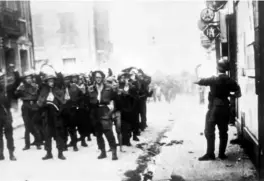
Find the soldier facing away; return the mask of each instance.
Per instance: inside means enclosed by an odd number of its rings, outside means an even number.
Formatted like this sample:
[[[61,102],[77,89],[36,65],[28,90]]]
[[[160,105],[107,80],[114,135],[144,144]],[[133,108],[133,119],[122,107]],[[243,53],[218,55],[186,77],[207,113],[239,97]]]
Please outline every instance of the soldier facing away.
[[[228,98],[233,95],[230,94],[233,93],[236,98],[241,97],[241,93],[240,88],[236,81],[232,79],[225,74],[229,69],[228,62],[223,61],[219,61],[217,68],[219,72],[218,76],[213,76],[209,78],[202,79],[195,83],[202,86],[210,86],[210,91],[208,97],[209,102],[208,109],[206,116],[205,132],[205,136],[207,141],[207,150],[205,155],[199,158],[199,162],[200,161],[214,160],[215,158],[214,149],[215,151],[215,126],[217,125],[219,132],[220,138],[219,153],[218,157],[221,159],[226,159],[227,157],[225,154],[228,138],[228,128],[230,108],[230,103]]]

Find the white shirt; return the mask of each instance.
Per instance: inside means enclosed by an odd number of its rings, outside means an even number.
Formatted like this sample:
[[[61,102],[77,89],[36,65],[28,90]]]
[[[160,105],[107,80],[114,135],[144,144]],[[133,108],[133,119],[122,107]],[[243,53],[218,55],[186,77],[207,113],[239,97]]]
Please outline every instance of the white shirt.
[[[100,85],[96,84],[96,87],[98,92],[97,99],[100,104],[101,97],[101,93],[103,89],[104,85],[103,87],[103,84]]]

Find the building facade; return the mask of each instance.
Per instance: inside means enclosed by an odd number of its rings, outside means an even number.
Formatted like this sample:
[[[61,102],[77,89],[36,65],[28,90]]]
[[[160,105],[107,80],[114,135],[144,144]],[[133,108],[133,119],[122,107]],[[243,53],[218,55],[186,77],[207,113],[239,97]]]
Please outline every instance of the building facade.
[[[33,48],[32,26],[30,8],[30,1],[0,1],[0,38],[1,42],[0,53],[0,68],[5,71],[10,64],[14,64],[17,70],[21,73],[35,66],[33,61],[34,57]]]
[[[42,65],[46,63],[52,64],[56,71],[69,72],[86,72],[94,67],[96,62],[95,61],[96,56],[94,31],[93,12],[93,3],[91,2],[58,1],[43,1],[39,2],[32,2],[32,15],[34,38],[35,62],[38,71]],[[62,7],[64,8],[57,8]]]
[[[93,7],[94,13],[94,28],[95,36],[96,52],[96,56],[97,66],[100,67],[105,68],[110,65],[109,64],[113,46],[110,40],[110,26],[109,28],[110,21],[109,12],[111,7],[111,3],[109,2],[94,2],[94,9]]]
[[[220,57],[227,56],[230,64],[230,70],[229,74],[233,79],[237,80],[241,88],[242,97],[237,100],[231,99],[231,105],[235,107],[234,115],[240,141],[258,170],[260,180],[264,180],[264,157],[263,153],[264,147],[264,134],[263,130],[264,126],[264,73],[263,75],[264,67],[263,59],[264,57],[264,37],[262,37],[264,33],[264,2],[256,0],[228,0],[223,2],[223,6],[216,12],[222,13],[220,21],[220,28],[221,32],[220,39],[221,44],[216,51],[220,52]],[[217,4],[217,1],[207,1],[208,3]]]

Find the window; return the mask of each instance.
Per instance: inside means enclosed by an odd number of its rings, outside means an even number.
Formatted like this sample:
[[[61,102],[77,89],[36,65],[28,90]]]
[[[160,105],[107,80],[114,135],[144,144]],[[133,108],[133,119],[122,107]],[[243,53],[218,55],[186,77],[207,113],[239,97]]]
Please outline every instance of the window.
[[[41,14],[36,14],[38,15],[33,15],[33,21],[34,37],[34,42],[36,47],[44,47],[44,37],[43,39],[44,28],[42,24],[43,22],[43,18]]]
[[[74,58],[67,58],[63,59],[63,64],[65,69],[68,70],[72,70],[72,68],[76,63],[76,59]]]
[[[18,1],[12,1],[8,0],[4,2],[6,3],[6,8],[16,11],[18,10]]]
[[[60,29],[56,32],[61,34],[61,45],[70,45],[75,44],[75,37],[77,34],[77,32],[75,28],[74,19],[74,13],[60,13],[59,15],[58,13],[60,24]]]

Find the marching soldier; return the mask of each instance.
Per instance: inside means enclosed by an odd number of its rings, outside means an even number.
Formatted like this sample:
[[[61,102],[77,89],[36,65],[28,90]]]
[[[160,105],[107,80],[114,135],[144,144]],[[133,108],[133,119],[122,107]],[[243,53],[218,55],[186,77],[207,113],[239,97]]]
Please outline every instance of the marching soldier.
[[[16,161],[16,157],[14,155],[15,146],[14,148],[13,130],[12,123],[13,122],[12,115],[10,110],[11,106],[10,99],[8,99],[6,89],[6,78],[4,73],[2,72],[0,72],[0,160],[4,160],[5,159],[3,151],[4,151],[4,146],[3,135],[4,133],[7,141],[7,147],[9,151],[10,160],[12,161]]]
[[[45,160],[54,158],[53,157],[52,152],[52,137],[55,138],[57,146],[58,152],[58,158],[62,160],[66,159],[63,154],[64,147],[63,134],[64,136],[63,130],[64,132],[63,126],[64,126],[61,118],[59,115],[60,108],[61,106],[64,102],[64,92],[60,89],[59,89],[55,83],[56,76],[52,75],[47,75],[44,80],[46,81],[46,85],[43,85],[42,90],[41,88],[40,93],[37,104],[38,103],[39,107],[43,108],[43,109],[45,113],[44,125],[45,139],[45,149],[47,152],[46,156],[45,156],[41,159]]]
[[[117,160],[118,158],[117,156],[116,143],[112,128],[112,119],[111,121],[112,112],[114,109],[114,105],[113,101],[115,98],[115,94],[111,86],[110,86],[105,83],[104,84],[105,74],[101,71],[95,71],[94,74],[95,80],[95,84],[89,87],[88,89],[91,107],[92,111],[91,114],[93,119],[93,123],[94,123],[98,146],[101,151],[101,153],[98,157],[98,159],[102,159],[107,157],[105,147],[105,143],[103,138],[103,134],[105,135],[112,151],[112,160]]]
[[[217,67],[219,72],[219,76],[213,76],[209,78],[202,79],[195,83],[199,85],[206,86],[210,86],[210,91],[208,97],[209,100],[208,111],[206,115],[205,136],[207,140],[207,150],[205,155],[199,158],[199,161],[214,160],[215,158],[214,149],[215,151],[215,126],[217,126],[219,130],[220,140],[219,153],[218,157],[221,159],[226,159],[227,157],[225,154],[228,138],[228,128],[230,108],[230,103],[227,97],[230,97],[231,93],[236,93],[233,95],[237,98],[241,96],[241,93],[239,85],[225,74],[229,67],[228,62],[222,61],[219,62]]]
[[[34,136],[37,149],[41,149],[40,143],[41,141],[41,136],[39,130],[38,131],[36,124],[32,121],[34,121],[34,117],[38,114],[38,107],[36,103],[37,102],[38,94],[38,85],[35,83],[33,83],[33,76],[34,72],[30,71],[28,71],[24,73],[24,80],[17,89],[16,91],[16,95],[21,98],[23,102],[22,109],[22,116],[24,121],[25,129],[25,146],[22,150],[26,150],[30,149],[30,133]]]

